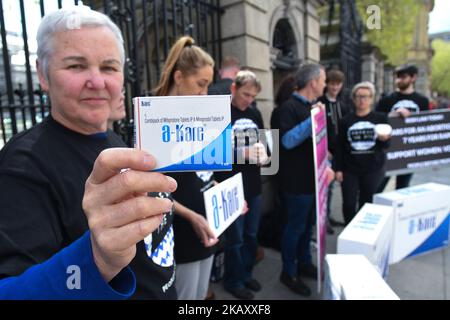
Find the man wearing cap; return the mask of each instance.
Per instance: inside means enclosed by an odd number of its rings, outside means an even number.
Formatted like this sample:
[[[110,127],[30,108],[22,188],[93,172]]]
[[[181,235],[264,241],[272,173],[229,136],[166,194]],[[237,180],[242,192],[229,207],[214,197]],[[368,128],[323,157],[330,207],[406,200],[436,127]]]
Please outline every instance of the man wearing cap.
[[[412,65],[404,65],[399,67],[395,70],[397,91],[381,99],[376,107],[376,111],[386,113],[390,116],[397,116],[407,117],[414,113],[428,110],[429,101],[428,98],[416,92],[414,88],[414,84],[417,78],[418,70],[416,66]],[[403,175],[398,175],[396,179],[396,189],[399,189],[408,187],[413,174],[405,174]],[[383,182],[378,191],[382,192],[388,182],[389,178],[388,176]]]

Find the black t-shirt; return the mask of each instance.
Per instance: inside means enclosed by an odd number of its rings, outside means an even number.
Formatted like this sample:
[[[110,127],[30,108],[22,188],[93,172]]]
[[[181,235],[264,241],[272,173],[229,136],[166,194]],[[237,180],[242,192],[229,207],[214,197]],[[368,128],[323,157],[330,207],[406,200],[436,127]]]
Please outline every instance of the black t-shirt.
[[[385,154],[384,149],[389,146],[389,141],[383,142],[376,138],[375,125],[378,124],[387,123],[387,118],[385,114],[374,112],[370,112],[367,116],[361,117],[354,114],[349,114],[340,121],[340,128],[334,164],[334,169],[337,171],[350,172],[356,174],[367,174],[380,169],[384,166],[385,160]]]
[[[82,236],[88,229],[87,220],[81,207],[84,193],[85,182],[92,170],[94,161],[102,150],[112,147],[125,147],[123,141],[111,131],[92,135],[83,135],[67,129],[49,116],[40,124],[15,136],[11,140],[0,152],[0,278],[22,274],[30,266],[43,262],[62,249]],[[172,227],[172,214],[166,214],[165,223],[153,233],[152,241],[147,237],[147,242],[152,244],[152,257],[147,256],[145,242],[140,242],[137,246],[137,254],[131,265],[136,274],[137,282],[137,290],[133,298],[159,298],[176,299],[176,293],[173,285],[174,273],[174,264],[170,262],[166,255],[166,261],[170,266],[161,266],[157,253],[164,253],[156,250],[163,243],[162,239],[170,240]],[[170,246],[165,246],[164,251],[171,252]]]
[[[403,94],[399,92],[395,92],[381,99],[378,103],[376,109],[377,112],[389,113],[396,110],[400,108],[405,108],[414,113],[422,111],[427,111],[429,106],[428,98],[414,91],[412,94]]]
[[[280,141],[280,164],[279,173],[281,188],[284,192],[294,194],[311,194],[315,192],[314,167],[312,137],[310,136],[299,145],[291,149],[286,149]],[[290,130],[309,118],[310,118],[311,104],[301,100],[293,96],[279,107],[278,116],[280,135],[280,139]]]
[[[279,129],[279,122],[280,106],[277,106],[273,109],[270,120],[270,125],[271,129]]]
[[[176,300],[177,296],[174,284],[175,278],[175,267],[176,263],[174,253],[174,232],[173,225],[174,213],[172,211],[165,214],[162,222],[159,227],[142,241],[137,244],[137,248],[136,257],[131,261],[130,266],[136,275],[137,284],[136,291],[131,299],[167,299]],[[171,198],[170,193],[151,193],[149,196],[164,198]]]
[[[251,146],[265,138],[259,136],[258,129],[263,129],[264,127],[262,118],[258,110],[252,106],[243,111],[232,105],[231,110],[232,132],[233,139],[234,159],[233,167],[232,171],[225,172],[215,172],[215,178],[220,182],[225,180],[240,172],[242,173],[244,192],[245,198],[247,201],[256,196],[260,195],[262,191],[261,180],[261,170],[259,166],[255,164],[250,164],[246,160],[244,165],[237,163],[242,152],[241,148]]]
[[[178,189],[172,193],[173,198],[181,204],[206,218],[205,204],[204,203],[203,192],[207,190],[213,186],[213,172],[205,171],[198,172],[176,173],[168,174],[178,181]],[[175,214],[174,219],[175,247],[175,259],[177,264],[197,261],[205,259],[215,253],[216,246],[206,248],[200,241],[200,239],[194,230],[191,223],[179,215]]]

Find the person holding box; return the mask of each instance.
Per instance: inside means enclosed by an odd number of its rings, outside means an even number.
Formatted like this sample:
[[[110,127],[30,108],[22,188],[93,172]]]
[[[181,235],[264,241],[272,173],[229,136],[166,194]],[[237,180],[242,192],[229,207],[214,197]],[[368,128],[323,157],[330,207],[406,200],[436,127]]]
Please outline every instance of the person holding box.
[[[49,117],[36,126],[13,137],[0,151],[0,283],[0,299],[74,299],[177,298],[172,284],[173,264],[163,267],[158,262],[157,248],[170,236],[170,224],[167,217],[173,203],[168,199],[148,197],[147,192],[166,193],[176,191],[176,181],[162,174],[148,171],[155,167],[156,161],[151,155],[142,151],[127,148],[109,149],[115,147],[126,147],[121,139],[106,127],[112,109],[120,99],[124,80],[123,68],[125,59],[123,40],[119,29],[107,16],[82,5],[52,12],[43,18],[37,33],[37,68],[40,84],[50,98],[52,107]],[[151,245],[141,240],[153,238]]]
[[[202,300],[206,297],[215,249],[218,240],[214,235],[207,222],[203,196],[203,192],[214,185],[213,172],[195,172],[171,173],[169,174],[179,182],[179,188],[173,193],[175,214],[174,221],[175,260],[177,264],[175,284],[179,300]],[[184,36],[177,40],[170,51],[164,67],[161,79],[155,91],[155,96],[207,95],[208,85],[212,82],[214,62],[210,55],[202,49],[194,44],[192,37]]]

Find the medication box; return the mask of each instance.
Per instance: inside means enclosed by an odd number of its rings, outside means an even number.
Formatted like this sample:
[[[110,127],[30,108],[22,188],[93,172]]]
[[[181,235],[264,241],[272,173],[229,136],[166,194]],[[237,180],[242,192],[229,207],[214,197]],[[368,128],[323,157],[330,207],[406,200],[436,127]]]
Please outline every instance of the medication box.
[[[450,194],[450,187],[446,185],[434,183],[428,183],[381,194],[374,195],[374,203],[391,206],[394,212],[394,220],[393,235],[390,256],[390,263],[396,263],[406,258],[427,252],[431,250],[448,246],[449,230]]]
[[[152,154],[157,159],[157,165],[154,171],[166,172],[177,171],[194,171],[207,170],[211,171],[232,170],[231,115],[230,95],[215,95],[213,96],[175,96],[153,97],[137,97],[133,99],[135,126],[135,146]]]
[[[389,263],[389,254],[393,229],[393,209],[388,206],[366,203],[349,224],[341,233],[338,238],[337,249],[337,254],[362,254],[371,262],[383,278],[387,278]]]
[[[363,255],[343,254],[327,254],[325,257],[325,274],[324,299],[331,300],[399,300],[399,298],[395,293],[381,277],[377,270],[367,258]]]

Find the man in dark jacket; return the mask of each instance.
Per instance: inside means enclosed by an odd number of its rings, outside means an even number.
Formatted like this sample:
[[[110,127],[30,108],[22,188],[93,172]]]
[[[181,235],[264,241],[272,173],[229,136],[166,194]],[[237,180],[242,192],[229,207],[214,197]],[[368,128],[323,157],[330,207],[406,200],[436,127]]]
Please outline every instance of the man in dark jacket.
[[[332,162],[335,154],[336,141],[339,131],[338,123],[350,110],[350,100],[347,93],[343,89],[343,85],[345,77],[343,72],[339,70],[333,69],[327,72],[326,81],[326,87],[323,95],[317,100],[324,104],[326,109],[327,125],[328,151],[328,160]],[[329,185],[327,209],[327,233],[332,234],[335,232],[331,226],[339,225],[339,223],[330,217],[331,202],[334,183],[334,181]]]
[[[326,75],[323,67],[317,64],[306,64],[301,66],[295,75],[295,88],[291,98],[280,107],[279,119],[281,143],[280,150],[280,176],[281,188],[287,212],[287,222],[283,234],[281,251],[282,255],[283,269],[279,280],[293,291],[302,295],[309,296],[312,292],[301,280],[298,276],[317,277],[317,270],[313,265],[310,250],[310,244],[313,221],[313,212],[315,196],[315,185],[311,117],[311,108],[319,105],[314,102],[324,91]]]

